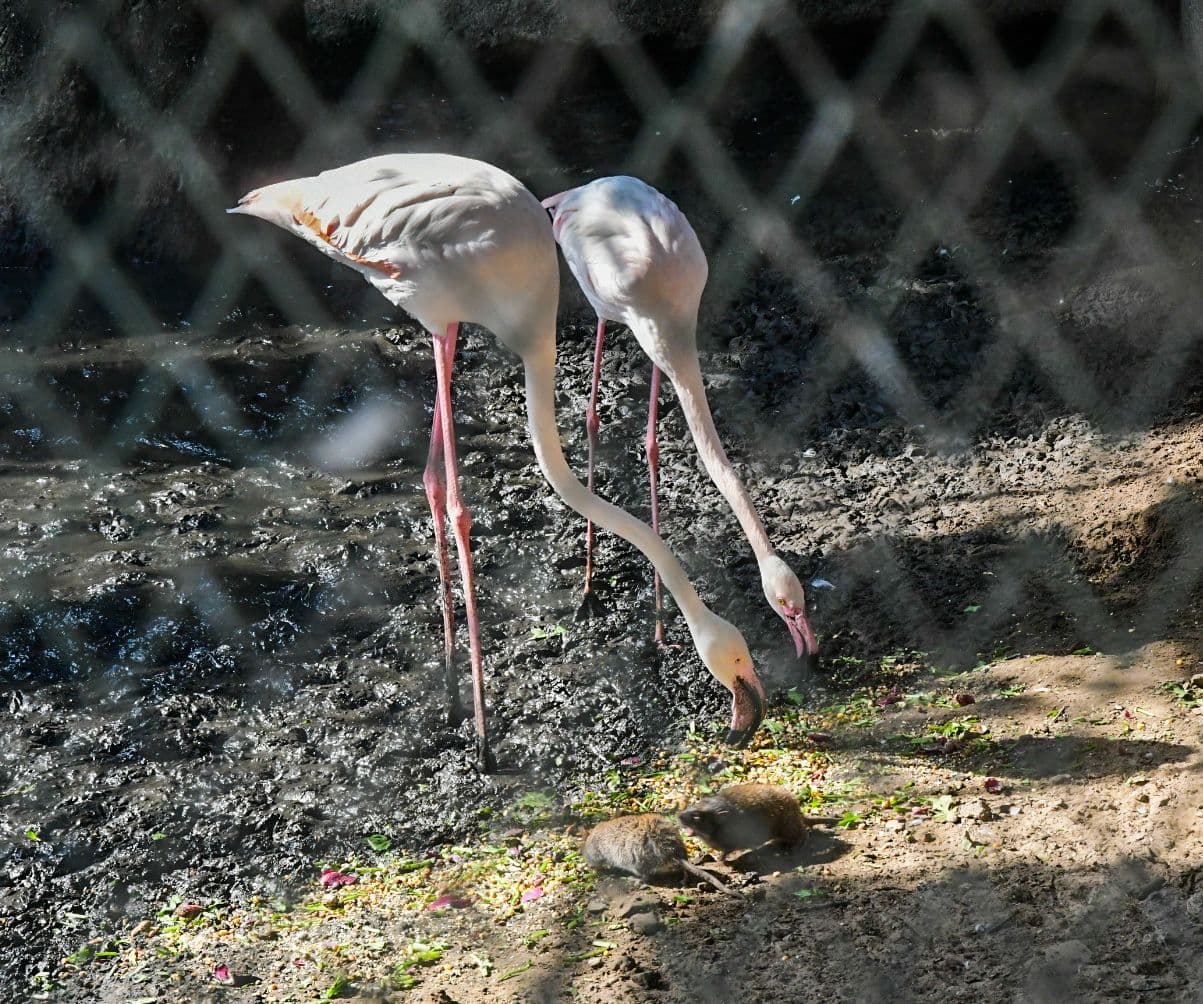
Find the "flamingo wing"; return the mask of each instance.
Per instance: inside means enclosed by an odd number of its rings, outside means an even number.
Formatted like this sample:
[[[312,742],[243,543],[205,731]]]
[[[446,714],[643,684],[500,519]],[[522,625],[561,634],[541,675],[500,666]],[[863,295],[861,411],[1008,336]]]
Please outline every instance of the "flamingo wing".
[[[546,200],[542,204],[553,212],[553,229],[567,263],[597,313],[606,319],[630,324],[632,319],[649,312],[653,304],[670,304],[695,311],[706,279],[706,260],[691,226],[670,199],[635,178],[605,178]]]
[[[293,232],[328,255],[374,278],[398,278],[430,261],[459,257],[495,243],[495,232],[487,220],[489,207],[499,205],[506,195],[508,176],[462,158],[439,155],[388,155],[368,159],[307,177],[270,185],[248,192],[232,211],[258,216]]]

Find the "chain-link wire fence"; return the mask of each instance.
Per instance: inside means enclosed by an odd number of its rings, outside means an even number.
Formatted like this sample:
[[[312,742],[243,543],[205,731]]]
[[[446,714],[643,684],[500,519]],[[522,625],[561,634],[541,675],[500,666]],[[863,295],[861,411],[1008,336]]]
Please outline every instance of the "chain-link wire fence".
[[[450,151],[499,164],[543,197],[606,174],[635,174],[669,194],[697,227],[711,264],[699,341],[716,419],[778,546],[807,582],[828,667],[850,672],[893,651],[960,666],[1007,651],[1096,649],[1121,655],[1156,639],[1194,645],[1203,551],[1193,429],[1201,398],[1198,280],[1201,175],[1196,7],[1144,0],[1005,3],[716,1],[708,4],[265,3],[87,3],[11,6],[0,14],[1,456],[0,667],[14,725],[6,746],[13,888],[70,890],[89,909],[107,909],[109,892],[85,891],[130,826],[193,832],[188,866],[215,881],[233,833],[288,866],[302,860],[331,823],[321,804],[352,806],[356,825],[422,844],[462,833],[496,790],[471,770],[468,731],[440,719],[441,625],[420,474],[433,392],[428,339],[365,284],[269,228],[224,214],[244,190],[385,151]],[[647,570],[633,552],[608,539],[598,563],[608,612],[594,624],[568,627],[579,583],[581,526],[541,482],[524,438],[517,364],[480,332],[466,337],[456,383],[467,502],[474,511],[489,679],[503,763],[554,777],[637,752],[683,713],[716,717],[720,699],[686,650],[659,660],[647,645]],[[678,413],[665,418],[665,534],[714,608],[741,627],[774,688],[800,684],[737,528],[700,472]],[[632,340],[615,337],[606,368],[601,492],[646,517],[639,450],[648,376]],[[561,426],[573,462],[581,461],[591,319],[567,283],[560,312]],[[60,823],[66,860],[39,857],[16,838],[31,812]],[[177,874],[184,860],[157,844],[123,897],[152,900],[154,873]],[[382,791],[433,792],[401,821],[380,803]],[[140,788],[157,777],[189,789],[166,805]],[[75,793],[69,779],[99,764],[109,786]],[[1147,493],[1147,467],[1164,461],[1160,492]]]

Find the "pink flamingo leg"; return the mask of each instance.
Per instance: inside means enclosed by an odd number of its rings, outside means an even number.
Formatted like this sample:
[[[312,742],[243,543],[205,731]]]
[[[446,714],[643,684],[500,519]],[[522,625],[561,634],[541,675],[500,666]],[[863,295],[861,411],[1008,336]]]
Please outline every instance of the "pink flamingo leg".
[[[455,724],[464,717],[454,665],[454,642],[455,624],[445,521],[446,517],[446,485],[444,473],[443,434],[440,402],[436,395],[428,458],[423,477],[423,482],[431,512],[434,530],[436,555],[440,580],[440,590],[443,618],[445,657],[445,682],[447,694],[449,724]]]
[[[594,472],[597,438],[600,425],[597,410],[597,406],[605,332],[605,319],[598,317],[591,393],[586,415],[586,429],[588,440],[588,460],[587,485],[590,492],[594,491]],[[591,612],[595,599],[592,591],[594,528],[593,521],[586,519],[586,555],[585,578],[581,608],[585,612]]]
[[[451,398],[451,377],[459,324],[449,324],[444,335],[434,335],[438,406],[442,429],[442,442],[446,472],[447,510],[452,523],[463,587],[469,638],[476,734],[480,761],[483,771],[493,772],[494,764],[487,738],[483,672],[473,568],[469,536],[471,517],[462,500],[459,482]]]
[[[652,528],[659,535],[658,479],[659,451],[656,436],[656,427],[658,412],[658,402],[661,372],[654,363],[652,369],[648,422],[645,443],[649,473],[651,500]],[[657,645],[663,646],[665,642],[663,619],[662,588],[659,573],[654,571],[655,634],[654,639]]]

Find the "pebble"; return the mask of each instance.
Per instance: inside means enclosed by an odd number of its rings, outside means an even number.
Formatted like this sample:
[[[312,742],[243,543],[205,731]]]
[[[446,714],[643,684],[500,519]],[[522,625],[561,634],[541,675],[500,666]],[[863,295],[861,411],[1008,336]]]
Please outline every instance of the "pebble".
[[[646,936],[657,934],[664,929],[664,924],[659,914],[650,912],[636,913],[630,920],[631,928],[635,933]]]
[[[646,890],[638,890],[618,901],[613,911],[613,915],[617,918],[626,918],[638,914],[652,912],[660,906],[659,898]]]

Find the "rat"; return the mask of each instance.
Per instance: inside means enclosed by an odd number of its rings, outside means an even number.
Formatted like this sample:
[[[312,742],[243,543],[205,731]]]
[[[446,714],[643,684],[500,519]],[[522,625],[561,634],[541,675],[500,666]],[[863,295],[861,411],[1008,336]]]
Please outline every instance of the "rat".
[[[734,850],[756,848],[771,841],[788,848],[796,846],[806,838],[808,824],[836,822],[834,817],[803,817],[796,797],[784,787],[757,783],[746,783],[728,786],[691,804],[678,815],[681,823],[692,833],[720,852],[724,860]]]
[[[596,870],[613,870],[631,874],[648,883],[658,880],[677,880],[686,872],[711,884],[724,893],[735,896],[742,896],[710,873],[687,860],[685,847],[678,828],[665,817],[654,812],[616,817],[598,824],[587,836],[583,851],[586,862]]]

